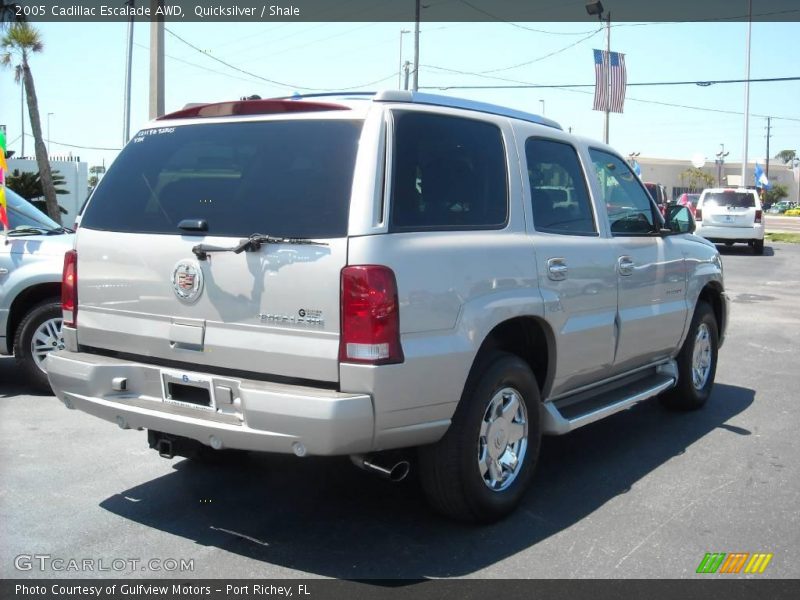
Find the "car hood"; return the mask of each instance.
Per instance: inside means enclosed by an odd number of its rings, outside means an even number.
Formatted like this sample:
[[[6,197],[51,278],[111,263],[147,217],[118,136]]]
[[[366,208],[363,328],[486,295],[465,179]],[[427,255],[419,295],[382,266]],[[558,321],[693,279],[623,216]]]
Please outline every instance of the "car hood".
[[[66,251],[73,248],[75,235],[73,234],[58,234],[56,235],[32,235],[16,237],[11,236],[6,238],[6,242],[0,241],[1,244],[5,243],[11,254],[33,254],[39,256],[63,256]]]

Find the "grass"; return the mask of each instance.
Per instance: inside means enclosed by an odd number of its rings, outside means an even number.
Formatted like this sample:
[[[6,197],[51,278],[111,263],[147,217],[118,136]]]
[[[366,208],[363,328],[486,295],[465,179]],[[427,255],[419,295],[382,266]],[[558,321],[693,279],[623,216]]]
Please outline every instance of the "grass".
[[[771,233],[766,233],[766,237],[769,241],[774,242],[800,243],[800,233],[784,233],[775,232]]]

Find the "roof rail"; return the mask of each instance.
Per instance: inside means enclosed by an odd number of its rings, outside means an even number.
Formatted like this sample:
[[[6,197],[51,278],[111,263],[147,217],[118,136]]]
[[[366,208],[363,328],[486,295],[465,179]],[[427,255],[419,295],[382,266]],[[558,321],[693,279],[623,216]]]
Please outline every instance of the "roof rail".
[[[372,101],[381,102],[406,102],[420,104],[458,108],[513,118],[535,123],[561,130],[563,129],[557,122],[535,114],[493,104],[454,97],[400,90],[387,90],[375,94]]]

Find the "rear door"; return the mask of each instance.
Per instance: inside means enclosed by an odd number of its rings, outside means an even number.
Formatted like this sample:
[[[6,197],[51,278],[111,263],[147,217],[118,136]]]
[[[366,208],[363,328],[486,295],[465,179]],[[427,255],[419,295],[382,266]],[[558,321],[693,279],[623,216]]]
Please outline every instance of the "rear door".
[[[305,119],[292,120],[216,121],[150,129],[137,134],[111,167],[86,208],[78,235],[78,343],[82,348],[116,352],[139,359],[212,366],[216,368],[325,381],[338,381],[339,298],[340,272],[347,259],[347,225],[354,166],[362,122],[345,118]],[[268,244],[255,251],[210,253],[205,257],[192,251],[197,244],[231,248],[253,233],[313,240],[314,244]]]
[[[752,227],[755,222],[757,208],[755,193],[748,191],[726,190],[704,193],[702,200],[703,226],[728,227]]]
[[[531,235],[535,250],[539,285],[544,300],[545,316],[555,332],[558,358],[552,394],[559,395],[601,378],[599,374],[611,367],[614,359],[617,300],[616,249],[613,240],[601,236],[590,198],[587,180],[576,149],[571,143],[538,135],[532,132],[531,136],[523,140],[520,155],[526,157],[523,173],[527,172],[533,231]]]

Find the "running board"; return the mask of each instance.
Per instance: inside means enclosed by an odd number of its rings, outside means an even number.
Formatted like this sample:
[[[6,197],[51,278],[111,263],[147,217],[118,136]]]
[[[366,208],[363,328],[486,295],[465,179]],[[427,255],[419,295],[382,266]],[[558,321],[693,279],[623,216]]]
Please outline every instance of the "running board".
[[[554,402],[548,401],[543,404],[543,433],[554,435],[562,435],[585,425],[595,422],[613,414],[627,409],[638,403],[651,398],[673,387],[677,382],[677,365],[671,361],[645,373],[632,381],[628,378],[619,381],[617,387],[606,385],[596,389],[583,392],[572,398],[565,398],[558,401],[558,407]]]

